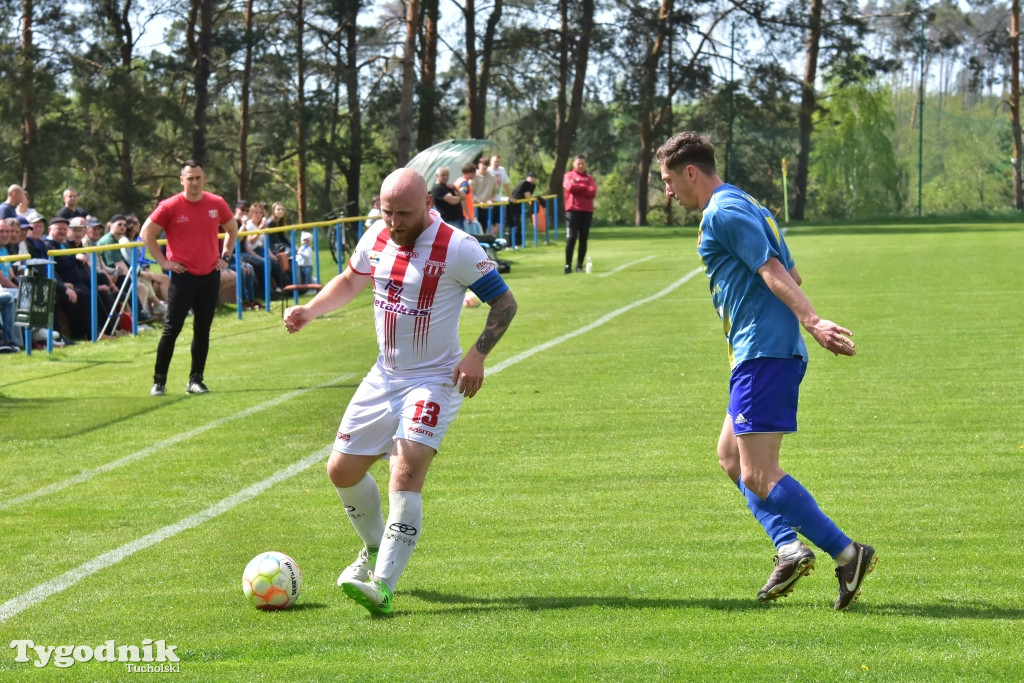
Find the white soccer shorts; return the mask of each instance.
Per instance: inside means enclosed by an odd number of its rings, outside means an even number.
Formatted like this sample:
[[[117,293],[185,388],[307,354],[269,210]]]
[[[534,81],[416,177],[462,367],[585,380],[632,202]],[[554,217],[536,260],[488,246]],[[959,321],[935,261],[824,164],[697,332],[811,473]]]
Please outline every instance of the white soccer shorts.
[[[450,425],[457,415],[464,398],[451,383],[450,379],[442,380],[437,378],[397,379],[385,377],[376,366],[363,380],[349,403],[338,429],[334,449],[342,453],[365,455],[390,454],[395,440],[402,438],[424,444],[437,451]]]

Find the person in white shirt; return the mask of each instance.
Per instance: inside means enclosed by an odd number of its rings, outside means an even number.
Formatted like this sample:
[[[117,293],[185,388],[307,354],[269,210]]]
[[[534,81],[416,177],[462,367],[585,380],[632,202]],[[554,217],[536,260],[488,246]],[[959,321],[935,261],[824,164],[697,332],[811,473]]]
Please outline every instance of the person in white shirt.
[[[421,534],[422,490],[429,466],[463,401],[479,393],[484,379],[484,360],[508,328],[518,308],[514,297],[475,238],[440,221],[422,175],[407,167],[390,173],[381,186],[382,219],[360,239],[345,271],[333,279],[308,304],[287,309],[283,320],[288,333],[296,333],[316,318],[351,302],[366,286],[372,286],[375,322],[380,353],[378,359],[351,399],[339,427],[326,470],[364,547],[353,564],[344,570],[337,581],[348,596],[374,614],[392,612],[394,590]],[[482,333],[464,356],[460,347],[458,325],[467,288],[491,307]],[[373,462],[390,455],[389,514],[385,524],[378,487],[368,472]]]

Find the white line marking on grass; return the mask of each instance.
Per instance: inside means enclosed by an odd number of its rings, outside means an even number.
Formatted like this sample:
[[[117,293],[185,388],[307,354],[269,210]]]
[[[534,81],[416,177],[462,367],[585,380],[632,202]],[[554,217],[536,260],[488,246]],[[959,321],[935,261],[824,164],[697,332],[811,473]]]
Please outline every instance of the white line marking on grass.
[[[486,370],[485,375],[489,376],[495,374],[540,352],[590,331],[612,320],[620,315],[652,301],[656,300],[670,293],[691,279],[698,274],[703,272],[703,268],[697,268],[662,290],[646,298],[634,302],[609,313],[594,321],[580,328],[508,358],[498,363]]]
[[[334,444],[312,454],[262,481],[252,485],[202,511],[97,557],[0,605],[0,623],[57,593],[65,590],[96,573],[115,564],[139,551],[152,546],[183,531],[191,529],[230,510],[235,507],[256,497],[274,485],[284,481],[304,471],[324,458]],[[492,375],[535,354],[594,329],[633,309],[667,295],[702,271],[699,267],[657,293],[616,310],[585,326],[502,361],[491,368],[487,374]],[[255,412],[254,408],[247,413]]]
[[[611,271],[599,274],[599,277],[606,277],[620,271],[637,264],[656,258],[659,255],[651,255],[638,260],[621,265]]]
[[[102,473],[108,472],[148,457],[158,452],[235,420],[243,418],[273,407],[314,390],[322,388],[354,377],[356,373],[347,373],[314,387],[292,391],[255,406],[165,439],[138,451],[90,470],[86,470],[66,479],[45,486],[0,503],[0,510],[58,492],[64,489],[87,481]]]
[[[319,450],[273,475],[226,498],[206,509],[101,555],[53,579],[38,585],[30,590],[0,605],[0,623],[57,593],[66,590],[80,581],[140,551],[219,516],[263,493],[268,489],[304,471],[325,458],[333,444]]]

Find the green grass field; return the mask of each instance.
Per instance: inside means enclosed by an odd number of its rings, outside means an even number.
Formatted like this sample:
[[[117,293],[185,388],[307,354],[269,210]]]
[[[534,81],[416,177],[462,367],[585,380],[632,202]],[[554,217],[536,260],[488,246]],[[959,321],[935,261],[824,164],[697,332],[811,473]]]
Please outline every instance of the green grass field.
[[[1020,497],[1024,471],[1024,229],[1019,224],[795,228],[788,239],[817,312],[854,330],[858,356],[839,359],[814,346],[803,390],[799,433],[785,439],[782,463],[851,536],[876,546],[880,561],[850,613],[831,611],[838,586],[827,555],[787,599],[761,606],[754,597],[772,568],[773,548],[717,465],[715,446],[724,413],[729,372],[724,340],[694,253],[695,230],[596,230],[591,242],[593,274],[562,276],[560,245],[512,253],[509,282],[520,304],[518,317],[488,362],[492,370],[479,396],[466,402],[430,472],[424,496],[424,534],[396,594],[396,615],[376,620],[342,595],[334,580],[360,547],[322,467],[342,411],[377,352],[367,295],[292,337],[283,332],[279,307],[237,320],[229,310],[217,318],[206,378],[212,394],[186,397],[189,330],[179,340],[166,398],[149,397],[157,333],[0,359],[2,588],[0,595],[0,680],[131,680],[126,664],[94,661],[63,668],[16,661],[15,640],[42,645],[142,645],[145,638],[175,646],[182,680],[864,680],[1024,680],[1024,595]],[[294,609],[258,613],[243,598],[239,579],[248,559],[267,549],[292,554],[304,572],[303,594]],[[487,314],[485,306],[463,312],[463,345],[475,339]]]

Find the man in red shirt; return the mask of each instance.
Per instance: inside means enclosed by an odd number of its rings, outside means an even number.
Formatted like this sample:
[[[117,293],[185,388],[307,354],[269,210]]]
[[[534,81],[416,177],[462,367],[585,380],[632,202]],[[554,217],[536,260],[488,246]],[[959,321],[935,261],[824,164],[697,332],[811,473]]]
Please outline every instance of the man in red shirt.
[[[563,176],[563,183],[567,220],[567,233],[564,274],[571,274],[573,253],[578,238],[579,246],[577,259],[576,272],[582,272],[587,250],[588,238],[594,212],[594,199],[597,189],[593,176],[587,173],[587,162],[585,156],[579,155],[574,160],[572,169]]]
[[[187,160],[182,166],[180,180],[185,191],[160,203],[143,225],[141,237],[147,248],[161,268],[171,274],[164,329],[158,345],[151,396],[164,396],[168,370],[173,355],[175,343],[190,309],[193,313],[192,363],[186,392],[192,394],[208,393],[208,389],[203,382],[211,328],[218,300],[221,272],[227,268],[237,235],[238,226],[232,212],[222,197],[204,191],[206,178],[202,167],[197,161]],[[162,231],[167,237],[166,257],[157,242]],[[221,228],[226,234],[223,251],[219,251],[218,239]]]

